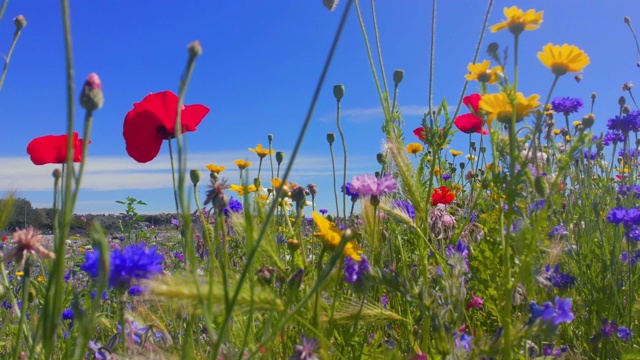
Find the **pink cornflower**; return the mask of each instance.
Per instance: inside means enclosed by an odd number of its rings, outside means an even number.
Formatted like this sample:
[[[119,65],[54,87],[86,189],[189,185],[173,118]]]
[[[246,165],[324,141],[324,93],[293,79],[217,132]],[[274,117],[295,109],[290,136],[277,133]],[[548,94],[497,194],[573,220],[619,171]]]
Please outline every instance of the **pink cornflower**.
[[[43,258],[54,259],[55,255],[42,246],[44,239],[39,230],[38,230],[30,226],[28,228],[16,231],[13,235],[13,240],[8,244],[13,246],[4,255],[4,262],[7,263],[15,259],[18,264],[19,268],[23,267],[28,255],[38,255]]]
[[[381,178],[378,178],[369,174],[363,174],[365,175],[356,176],[351,180],[352,190],[360,196],[373,196],[378,197],[387,193],[396,191],[397,187],[396,182],[391,174],[387,174]]]

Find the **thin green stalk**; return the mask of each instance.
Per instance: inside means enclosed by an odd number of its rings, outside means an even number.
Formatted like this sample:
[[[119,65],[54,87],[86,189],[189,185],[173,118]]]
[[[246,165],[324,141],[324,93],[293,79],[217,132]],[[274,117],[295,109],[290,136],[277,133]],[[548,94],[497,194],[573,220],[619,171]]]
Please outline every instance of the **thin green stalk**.
[[[168,138],[168,143],[170,160],[172,177],[174,197],[174,199],[176,210],[176,216],[178,220],[180,219],[180,215],[181,215],[178,198],[178,194],[175,173],[175,163],[174,159],[172,146],[172,142],[171,138]]]
[[[30,264],[31,260],[27,257],[24,267],[24,273],[22,287],[22,309],[18,309],[17,305],[14,309],[20,313],[19,323],[12,354],[12,358],[15,360],[19,359],[21,344],[22,336],[23,332],[20,330],[24,327],[26,316],[26,310],[28,306],[29,302],[30,278]]]
[[[0,8],[0,20],[1,20],[3,16],[5,11],[8,4],[8,0],[4,0],[2,3],[2,6]]]
[[[375,1],[371,0],[372,19],[376,44],[377,52],[381,73],[381,75],[383,82],[385,93],[389,93],[384,66],[383,61],[382,55],[379,35],[375,7]]]
[[[347,19],[352,4],[354,0],[348,0],[346,5],[329,52],[316,87],[313,97],[292,153],[292,157],[285,170],[282,181],[286,181],[288,178],[309,125],[329,68]],[[239,278],[231,300],[230,308],[233,309],[237,300],[252,263],[264,238],[271,219],[274,213],[278,199],[282,193],[282,189],[278,189],[275,194],[273,202],[268,211],[255,243],[250,247],[246,258],[246,262]],[[231,315],[231,311],[226,310],[219,333],[219,339],[226,333]],[[215,345],[212,354],[217,357],[221,343],[219,340]]]
[[[337,128],[340,135],[343,148],[343,179],[342,186],[346,186],[347,180],[346,181],[347,175],[347,165],[348,157],[345,137],[341,127],[340,118],[340,109],[341,101],[337,99]],[[346,191],[342,191],[343,203],[343,210],[342,214],[346,217]],[[334,192],[337,191],[335,187],[336,186],[334,177]],[[332,156],[332,162],[333,160],[333,154]]]
[[[17,27],[14,33],[12,42],[10,46],[9,50],[5,58],[5,62],[2,74],[0,76],[0,90],[1,90],[7,73],[11,57],[13,52],[16,45],[22,29],[21,27]],[[0,11],[0,19],[3,12],[7,2],[6,0],[5,1],[2,8]]]
[[[273,155],[273,150],[272,143],[273,141],[271,136],[270,135],[268,139],[269,143],[269,153],[271,172],[271,178],[275,177],[274,176],[274,172]]]
[[[430,37],[431,47],[430,46],[429,74],[428,97],[429,107],[428,109],[430,117],[433,117],[433,92],[434,72],[435,68],[434,64],[435,56],[435,41],[436,19],[436,7],[437,1],[433,0],[432,5],[431,33],[431,39]]]
[[[333,188],[336,207],[336,217],[338,220],[340,216],[339,205],[338,197],[337,192],[337,185],[336,174],[335,159],[332,145],[333,144],[329,143],[329,147],[331,156],[332,167],[333,179]]]

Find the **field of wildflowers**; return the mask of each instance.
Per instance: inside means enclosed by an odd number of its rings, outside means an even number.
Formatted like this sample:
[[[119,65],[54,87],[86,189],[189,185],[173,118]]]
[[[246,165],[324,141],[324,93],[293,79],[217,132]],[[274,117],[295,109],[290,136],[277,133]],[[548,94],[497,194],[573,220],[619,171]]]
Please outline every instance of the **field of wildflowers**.
[[[479,43],[475,59],[464,76],[482,91],[462,95],[458,104],[431,105],[420,124],[405,124],[396,98],[405,73],[394,70],[390,89],[384,71],[377,71],[375,50],[366,46],[383,113],[384,151],[378,154],[379,171],[347,179],[347,141],[340,127],[340,105],[346,89],[340,84],[333,88],[337,111],[336,133],[326,134],[333,160],[334,145],[343,149],[344,164],[334,164],[334,188],[321,192],[335,200],[335,209],[317,209],[318,186],[289,179],[293,162],[282,168],[284,153],[274,151],[273,137],[251,149],[253,160],[236,159],[240,179],[225,179],[225,165],[207,164],[208,174],[186,168],[185,135],[198,136],[197,128],[210,111],[204,104],[183,105],[188,85],[202,48],[197,41],[188,45],[187,63],[176,94],[168,90],[146,96],[122,117],[127,154],[138,163],[153,161],[166,141],[171,157],[176,217],[160,238],[136,227],[138,199],[121,200],[131,221],[123,227],[124,237],[110,238],[96,222],[85,240],[71,241],[69,231],[88,153],[93,117],[103,105],[102,84],[97,74],[88,75],[78,99],[85,112],[82,137],[75,130],[73,111],[69,111],[66,134],[41,136],[26,146],[33,164],[61,164],[53,173],[54,240],[49,244],[36,228],[18,229],[3,238],[0,268],[0,357],[8,359],[382,359],[534,359],[538,358],[597,359],[640,358],[639,340],[640,290],[638,264],[640,260],[640,187],[637,183],[640,113],[629,82],[622,87],[625,94],[607,115],[607,133],[593,134],[595,93],[587,100],[554,93],[555,83],[577,77],[591,60],[579,46],[548,44],[541,48],[537,58],[549,69],[550,88],[531,95],[518,92],[518,41],[543,25],[543,11],[505,7],[503,21],[489,27],[489,33],[503,31],[513,35],[513,44]],[[359,2],[348,0],[310,107],[291,157],[296,158],[347,15],[354,8],[362,24]],[[13,198],[10,194],[0,204],[0,230],[11,216]],[[468,138],[468,153],[448,148],[454,136]],[[69,108],[74,107],[72,60],[68,50]],[[70,50],[68,3],[62,0],[67,46]],[[13,48],[27,20],[17,16]],[[197,208],[192,210],[186,194],[194,194]],[[338,1],[322,0],[331,11]]]

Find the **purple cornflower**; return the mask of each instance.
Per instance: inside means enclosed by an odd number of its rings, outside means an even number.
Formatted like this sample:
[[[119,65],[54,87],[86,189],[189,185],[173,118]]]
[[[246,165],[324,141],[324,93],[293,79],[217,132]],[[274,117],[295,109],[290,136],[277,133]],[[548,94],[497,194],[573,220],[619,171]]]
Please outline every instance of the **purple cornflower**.
[[[354,185],[350,182],[348,182],[342,186],[341,191],[346,194],[346,195],[351,197],[352,202],[358,201],[359,195],[355,190]]]
[[[144,290],[140,286],[136,286],[134,285],[128,290],[128,294],[131,296],[139,296],[143,294]]]
[[[171,224],[175,226],[179,226],[180,225],[180,221],[177,219],[172,218],[171,220]]]
[[[328,210],[326,209],[319,209],[319,212],[323,215],[327,214],[328,212]]]
[[[74,316],[74,313],[72,309],[68,308],[64,310],[63,309],[62,315],[62,319],[65,320],[72,320]]]
[[[619,207],[611,210],[607,217],[606,217],[609,222],[616,225],[621,224],[627,229],[630,229],[634,225],[640,225],[640,210],[636,208],[631,208],[627,209],[625,208]]]
[[[312,338],[308,338],[304,335],[301,335],[301,339],[302,345],[295,345],[294,349],[294,353],[290,359],[293,360],[319,360],[319,356],[313,352],[319,348],[319,344],[317,339]]]
[[[635,195],[636,199],[640,199],[640,185],[620,185],[617,190],[617,193],[622,196],[625,196],[629,194]]]
[[[361,196],[374,196],[378,197],[387,193],[396,191],[396,182],[391,174],[386,174],[382,179],[369,174],[364,174],[353,178],[351,182],[353,186],[353,190]]]
[[[449,174],[443,174],[442,177],[443,180],[446,181],[451,179],[451,175]]]
[[[605,133],[603,137],[603,144],[606,146],[613,145],[611,144],[615,145],[619,142],[623,142],[625,140],[625,136],[622,134],[618,132],[614,131],[610,131],[606,133]]]
[[[633,334],[633,332],[627,328],[623,326],[619,326],[621,327],[618,327],[617,332],[618,337],[623,340],[626,341],[630,340],[630,339]]]
[[[572,302],[571,298],[563,299],[556,297],[555,300],[555,305],[550,302],[545,302],[542,307],[533,302],[530,303],[531,316],[528,322],[532,323],[539,318],[541,318],[543,322],[546,322],[556,326],[564,322],[570,323],[574,319],[574,315],[571,310]]]
[[[584,158],[587,160],[594,160],[596,159],[598,154],[596,150],[596,152],[591,152],[588,150],[584,150],[583,155],[584,153]]]
[[[163,269],[162,264],[163,260],[163,256],[157,252],[155,247],[148,248],[143,244],[131,245],[122,250],[114,250],[110,255],[110,262],[109,287],[114,288],[126,289],[130,286],[133,279],[148,279],[157,274],[162,273]],[[94,278],[98,277],[100,258],[100,252],[96,249],[85,254],[85,262],[81,265],[81,269],[89,274]]]
[[[344,281],[350,284],[354,284],[363,281],[363,275],[370,273],[371,269],[367,258],[363,255],[360,262],[356,261],[350,257],[346,257],[343,268],[345,274],[344,277]]]
[[[601,334],[604,338],[608,338],[610,337],[615,333],[617,332],[618,328],[616,323],[606,318],[602,320],[602,323]]]
[[[393,206],[402,210],[407,213],[412,220],[415,220],[415,212],[414,208],[412,204],[406,201],[401,200],[397,200],[392,203],[392,207]]]
[[[640,129],[640,111],[636,110],[622,116],[616,116],[608,120],[607,127],[609,130],[618,131],[623,134],[627,134],[632,131],[637,133]]]
[[[173,254],[175,258],[179,261],[184,261],[184,255],[182,253],[178,252],[174,252],[174,254]]]
[[[136,343],[141,343],[142,337],[145,333],[147,331],[147,327],[140,327],[135,320],[125,320],[124,332],[126,337],[132,339]],[[117,324],[118,333],[122,333],[122,326],[119,324]]]
[[[541,199],[533,202],[533,204],[529,205],[529,212],[532,213],[542,210],[545,206],[546,205],[546,201],[545,199]]]
[[[229,200],[228,204],[223,210],[224,215],[227,217],[231,214],[231,212],[235,213],[239,213],[243,210],[243,206],[241,202],[231,197]]]
[[[640,154],[640,152],[637,151],[637,149],[628,149],[625,151],[626,150],[621,150],[618,152],[618,156],[622,157],[629,156],[630,158],[634,158],[639,156]]]
[[[565,97],[559,97],[554,99],[551,103],[553,111],[557,113],[562,113],[566,116],[568,116],[572,113],[576,113],[579,109],[583,107],[583,103],[581,99],[577,98]]]
[[[548,236],[552,238],[558,238],[566,236],[569,234],[563,224],[559,224],[552,229],[548,232]]]
[[[545,276],[550,283],[555,287],[561,289],[565,289],[569,288],[573,286],[575,282],[575,277],[567,273],[562,273],[560,270],[560,264],[556,264],[552,271],[550,264],[546,264],[545,271],[546,272]]]
[[[381,297],[380,303],[382,307],[386,309],[388,306],[389,301],[387,295],[385,294],[384,293]]]
[[[445,251],[446,255],[449,257],[451,257],[456,254],[456,253],[460,255],[461,257],[466,258],[468,257],[468,248],[466,243],[461,240],[458,240],[455,247],[455,249],[453,245],[448,245],[448,246]]]

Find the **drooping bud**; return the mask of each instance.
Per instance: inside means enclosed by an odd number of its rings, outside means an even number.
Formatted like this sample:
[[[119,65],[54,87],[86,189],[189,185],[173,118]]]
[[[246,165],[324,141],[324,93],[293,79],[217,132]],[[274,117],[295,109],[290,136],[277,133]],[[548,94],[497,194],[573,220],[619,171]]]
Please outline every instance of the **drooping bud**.
[[[298,290],[303,280],[304,275],[304,271],[301,267],[287,280],[287,285],[290,290]]]
[[[197,57],[202,54],[202,47],[199,41],[195,40],[188,45],[188,53],[191,58],[193,58]]]
[[[597,98],[597,94],[596,92],[592,92],[591,97],[592,100],[595,100]]]
[[[624,19],[624,23],[628,25],[629,23],[630,25],[630,18],[629,16],[625,16]]]
[[[323,3],[326,8],[330,11],[334,11],[338,3],[338,0],[323,0]]]
[[[334,85],[333,90],[334,97],[335,97],[337,101],[340,101],[343,97],[345,93],[345,89],[344,85],[340,84],[336,84],[338,85]]]
[[[383,166],[386,164],[386,159],[384,154],[382,153],[377,153],[376,158],[378,163]]]
[[[393,75],[394,84],[397,86],[402,82],[404,75],[404,70],[400,69],[396,69],[393,74]]]
[[[594,125],[595,121],[595,115],[591,113],[583,117],[581,123],[584,128],[587,129]]]
[[[192,169],[191,171],[190,169],[190,178],[194,186],[196,186],[200,180],[200,171],[196,169]]]
[[[277,151],[275,157],[278,165],[279,165],[283,162],[284,158],[284,152],[280,151]]]
[[[331,146],[335,140],[335,133],[330,132],[326,134],[327,141]]]
[[[25,27],[27,23],[26,18],[22,15],[18,15],[18,16],[14,18],[14,24],[16,28],[17,32],[18,31]]]
[[[487,53],[492,54],[497,54],[497,53],[499,49],[499,44],[495,42],[493,42],[489,44],[487,48]]]
[[[80,94],[80,104],[85,110],[92,111],[99,109],[103,106],[104,100],[101,81],[99,77],[96,73],[92,73],[87,76],[84,84]]]

